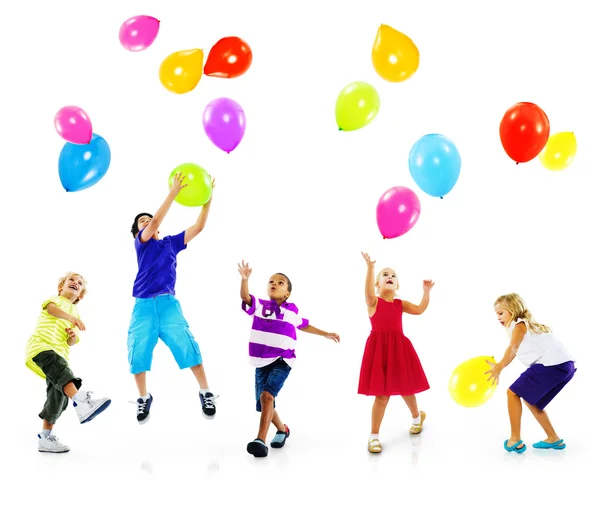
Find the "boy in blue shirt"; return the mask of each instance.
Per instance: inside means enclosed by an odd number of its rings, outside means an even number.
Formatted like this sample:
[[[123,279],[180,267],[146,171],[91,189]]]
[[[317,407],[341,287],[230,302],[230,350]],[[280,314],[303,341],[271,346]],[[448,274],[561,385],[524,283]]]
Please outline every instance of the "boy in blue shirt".
[[[190,368],[199,383],[200,389],[200,398],[203,414],[207,419],[212,419],[216,412],[215,401],[216,397],[210,392],[203,365],[202,356],[197,342],[191,332],[175,294],[177,254],[187,248],[187,244],[202,231],[206,223],[212,199],[205,204],[195,224],[178,234],[159,239],[158,230],[176,196],[188,184],[183,184],[184,176],[180,173],[175,176],[171,189],[167,197],[154,216],[147,213],[138,214],[133,223],[131,231],[134,238],[138,264],[138,272],[134,283],[133,294],[135,301],[128,334],[128,356],[130,371],[134,375],[140,397],[137,401],[137,421],[142,424],[148,421],[153,397],[148,393],[146,383],[146,372],[150,371],[154,348],[159,338],[169,347],[180,369]]]

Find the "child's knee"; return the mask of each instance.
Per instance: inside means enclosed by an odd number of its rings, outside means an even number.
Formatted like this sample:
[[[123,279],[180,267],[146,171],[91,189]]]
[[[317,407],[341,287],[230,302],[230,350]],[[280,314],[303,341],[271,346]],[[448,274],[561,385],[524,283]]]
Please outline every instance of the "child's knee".
[[[509,388],[507,390],[507,396],[510,398],[518,397],[518,395]]]
[[[387,406],[388,402],[389,402],[390,398],[389,396],[376,396],[375,399],[375,403],[381,406]]]
[[[274,402],[274,397],[271,393],[267,391],[263,391],[260,395],[260,401],[263,405]]]

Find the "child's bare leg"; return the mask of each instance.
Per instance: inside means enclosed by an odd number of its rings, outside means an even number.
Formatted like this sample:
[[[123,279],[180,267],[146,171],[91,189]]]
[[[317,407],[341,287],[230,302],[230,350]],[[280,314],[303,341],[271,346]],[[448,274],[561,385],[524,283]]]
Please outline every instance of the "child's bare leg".
[[[386,408],[390,398],[389,396],[376,396],[373,404],[372,413],[372,425],[371,434],[379,434],[380,427],[385,413]]]
[[[409,409],[413,418],[418,418],[420,414],[417,403],[416,395],[411,395],[409,396],[404,396],[402,397]]]
[[[526,406],[530,409],[535,418],[546,433],[547,437],[544,441],[550,443],[556,442],[560,439],[556,433],[553,427],[545,410],[541,410],[535,406],[530,404],[525,401]]]
[[[261,415],[258,436],[259,440],[265,441],[268,433],[269,426],[273,420],[274,414],[274,398],[269,392],[263,391],[260,396],[261,408]]]
[[[281,420],[276,410],[274,408],[272,416],[272,423],[277,429],[279,431],[285,432],[286,429],[284,424]]]
[[[134,375],[135,380],[139,393],[140,397],[144,397],[147,395],[146,376],[146,372],[142,372]]]
[[[191,367],[191,369],[199,385],[202,390],[207,390],[209,388],[204,368],[202,364]]]
[[[54,425],[54,424],[51,423],[44,419],[43,422],[43,430],[46,430],[50,431],[53,429]]]
[[[509,418],[511,427],[511,436],[507,443],[510,448],[521,439],[521,429],[522,407],[521,398],[515,394],[512,390],[508,389],[507,392],[507,398]],[[521,448],[524,444],[520,444],[517,448]]]
[[[63,391],[71,400],[79,390],[76,387],[73,383],[74,382],[70,382],[63,387]]]

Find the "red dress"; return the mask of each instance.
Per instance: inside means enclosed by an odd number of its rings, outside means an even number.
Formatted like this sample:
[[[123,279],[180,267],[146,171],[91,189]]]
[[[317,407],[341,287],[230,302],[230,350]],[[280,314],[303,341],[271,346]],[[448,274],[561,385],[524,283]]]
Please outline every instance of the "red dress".
[[[403,334],[402,321],[402,300],[396,299],[390,303],[378,297],[376,312],[371,318],[372,329],[365,346],[359,379],[358,394],[373,396],[390,396],[394,395],[409,396],[426,390],[430,387],[417,354],[410,340]]]

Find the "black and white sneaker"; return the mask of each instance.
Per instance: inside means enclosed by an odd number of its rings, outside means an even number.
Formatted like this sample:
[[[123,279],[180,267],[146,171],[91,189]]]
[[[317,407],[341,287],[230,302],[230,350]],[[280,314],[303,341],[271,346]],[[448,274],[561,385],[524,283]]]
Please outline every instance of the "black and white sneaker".
[[[216,413],[216,409],[215,400],[219,397],[214,395],[210,391],[205,394],[199,393],[200,400],[204,417],[208,419],[213,419]]]
[[[151,404],[152,404],[153,398],[151,394],[149,394],[149,398],[145,400],[141,397],[137,399],[137,402],[132,402],[137,404],[137,420],[139,424],[144,424],[149,420]]]

